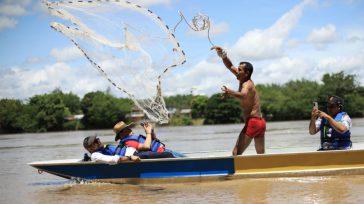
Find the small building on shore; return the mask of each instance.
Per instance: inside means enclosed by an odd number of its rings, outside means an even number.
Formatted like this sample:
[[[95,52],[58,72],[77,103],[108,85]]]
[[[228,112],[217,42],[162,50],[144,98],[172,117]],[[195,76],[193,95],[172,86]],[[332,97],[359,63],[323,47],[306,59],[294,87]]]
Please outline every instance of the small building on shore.
[[[139,107],[135,106],[134,106],[129,114],[126,115],[126,119],[127,117],[131,122],[138,123],[141,121],[145,120],[146,117],[145,114]]]

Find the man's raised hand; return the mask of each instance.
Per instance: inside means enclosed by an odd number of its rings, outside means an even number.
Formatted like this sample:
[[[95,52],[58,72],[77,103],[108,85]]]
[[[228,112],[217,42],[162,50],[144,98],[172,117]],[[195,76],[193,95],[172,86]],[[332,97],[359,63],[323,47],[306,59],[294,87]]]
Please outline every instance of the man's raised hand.
[[[227,56],[227,55],[226,51],[219,46],[214,46],[210,49],[212,50],[215,49],[217,53],[220,58],[226,58]]]

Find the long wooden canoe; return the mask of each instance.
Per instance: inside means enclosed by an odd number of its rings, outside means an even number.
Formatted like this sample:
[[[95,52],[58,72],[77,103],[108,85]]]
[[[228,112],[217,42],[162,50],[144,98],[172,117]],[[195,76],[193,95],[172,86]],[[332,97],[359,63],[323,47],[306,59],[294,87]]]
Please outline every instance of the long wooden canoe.
[[[122,183],[170,182],[189,182],[213,180],[221,180],[238,178],[263,177],[311,176],[324,175],[351,174],[364,174],[364,150],[342,150],[338,151],[329,151],[294,153],[254,155],[213,157],[180,158],[164,159],[156,159],[144,160],[140,162],[129,162],[113,165],[95,162],[86,162],[75,159],[71,160],[61,160],[47,161],[28,163],[33,167],[37,168],[39,172],[47,172],[68,179],[94,180],[103,182]]]

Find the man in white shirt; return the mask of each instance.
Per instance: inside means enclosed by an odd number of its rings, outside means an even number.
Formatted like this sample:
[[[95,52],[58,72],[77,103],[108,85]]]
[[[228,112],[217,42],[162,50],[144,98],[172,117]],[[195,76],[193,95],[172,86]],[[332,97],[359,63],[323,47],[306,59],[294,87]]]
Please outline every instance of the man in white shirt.
[[[142,159],[167,158],[173,158],[173,154],[169,152],[158,152],[146,151],[138,152],[135,148],[131,147],[111,144],[103,144],[97,136],[89,136],[84,139],[83,144],[84,148],[90,152],[92,161],[102,162],[110,164],[115,164],[130,160],[136,162],[140,161]]]
[[[103,162],[111,164],[115,164],[130,160],[135,161],[140,161],[140,160],[139,156],[135,156],[134,154],[136,150],[134,148],[130,147],[122,147],[115,145],[104,145],[97,136],[90,136],[85,138],[83,144],[86,150],[88,150],[91,154],[91,159],[92,161]]]

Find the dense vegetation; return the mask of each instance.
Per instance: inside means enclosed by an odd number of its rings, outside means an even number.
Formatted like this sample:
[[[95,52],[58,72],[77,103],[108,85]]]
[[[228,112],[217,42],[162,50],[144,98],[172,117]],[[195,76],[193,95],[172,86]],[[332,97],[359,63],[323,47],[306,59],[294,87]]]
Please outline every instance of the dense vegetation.
[[[37,95],[30,98],[26,101],[22,101],[13,99],[0,99],[0,133],[35,132],[56,131],[82,129],[111,128],[113,124],[120,120],[127,120],[126,115],[131,111],[133,104],[131,100],[123,98],[117,98],[106,92],[97,91],[88,93],[81,99],[76,95],[72,93],[63,93],[61,90],[57,89],[48,94]],[[292,81],[282,85],[273,84],[263,85],[257,85],[257,89],[260,96],[262,113],[267,120],[294,120],[309,119],[313,101],[319,101],[320,109],[325,110],[325,106],[328,96],[335,95],[342,97],[344,100],[344,109],[352,117],[363,117],[364,113],[364,88],[357,83],[354,75],[346,75],[342,72],[331,74],[325,74],[322,79],[322,84],[304,79]],[[193,121],[199,119],[207,124],[237,123],[242,121],[239,103],[236,99],[230,97],[226,98],[221,98],[220,94],[215,94],[210,97],[204,96],[180,95],[165,97],[165,101],[168,108],[174,108],[178,111],[171,118],[171,125],[192,125]],[[83,120],[67,120],[67,118],[77,114],[84,114]],[[190,114],[181,114],[180,109],[192,109]]]

